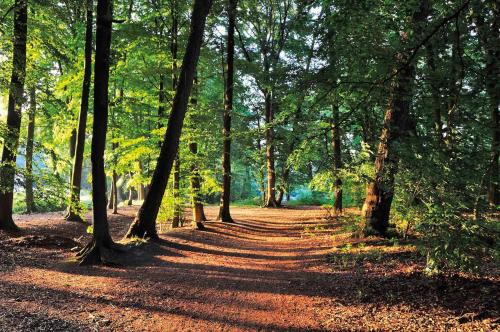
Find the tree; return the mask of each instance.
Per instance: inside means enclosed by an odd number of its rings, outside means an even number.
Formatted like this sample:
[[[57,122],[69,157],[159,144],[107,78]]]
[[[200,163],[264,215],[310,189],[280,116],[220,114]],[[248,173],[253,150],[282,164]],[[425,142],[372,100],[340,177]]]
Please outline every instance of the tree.
[[[389,223],[389,215],[394,193],[395,176],[398,169],[400,144],[409,133],[410,129],[409,113],[412,96],[412,87],[415,76],[415,62],[408,48],[410,42],[409,37],[410,32],[401,32],[401,44],[402,50],[396,54],[389,100],[386,112],[375,164],[375,178],[367,187],[365,202],[363,206],[364,228],[365,233],[376,232],[385,236]],[[427,0],[422,0],[419,7],[413,15],[410,29],[415,33],[420,30],[418,26],[428,18],[428,5]]]
[[[199,163],[198,156],[198,144],[195,139],[191,139],[188,145],[190,152],[192,156],[190,180],[191,189],[192,203],[193,220],[196,224],[197,229],[202,230],[206,229],[203,222],[207,220],[205,216],[203,204],[201,200],[201,182],[202,180],[200,175],[198,163]],[[198,105],[198,80],[196,72],[195,74],[194,83],[192,95],[191,100],[191,105],[194,113]]]
[[[200,230],[206,229],[202,222],[206,220],[205,219],[203,204],[200,200],[201,180],[199,173],[198,167],[196,165],[196,160],[193,161],[191,168],[191,177],[190,175],[192,202],[193,220],[196,224],[196,227]],[[195,159],[198,152],[198,146],[196,142],[189,142],[189,149]]]
[[[68,209],[65,219],[69,221],[82,221],[81,212],[79,207],[80,203],[80,194],[82,175],[83,162],[86,132],[87,116],[89,105],[89,101],[92,65],[93,13],[93,0],[86,0],[86,23],[84,57],[85,55],[84,73],[82,87],[82,93],[76,138],[76,143],[73,163],[73,167],[71,175],[70,194]]]
[[[234,39],[237,3],[237,0],[228,0],[228,6],[227,10],[228,14],[227,52],[227,65],[225,82],[224,101],[223,128],[223,155],[222,159],[223,179],[219,217],[222,222],[233,222],[230,212],[231,186],[231,120],[233,105],[234,83],[234,55],[235,43]]]
[[[294,8],[294,3],[288,0],[279,2],[267,1],[262,1],[256,6],[244,5],[243,11],[247,20],[251,23],[253,38],[252,48],[258,49],[258,54],[256,58],[262,59],[260,65],[261,67],[259,72],[253,75],[260,91],[264,98],[264,114],[265,124],[264,129],[266,145],[266,166],[267,170],[266,207],[279,207],[276,198],[276,182],[275,159],[276,142],[275,141],[275,116],[279,103],[276,95],[278,83],[279,63],[280,65],[281,55],[290,32],[292,17],[291,13]],[[244,48],[244,54],[248,62],[253,62],[255,59],[251,57],[248,48]],[[301,12],[300,8],[297,12]]]
[[[195,0],[191,20],[190,31],[177,87],[167,129],[151,182],[149,192],[137,214],[126,236],[128,238],[136,236],[136,237],[158,239],[156,228],[156,219],[178,149],[185,115],[191,90],[202,43],[206,18],[212,4],[212,0]]]
[[[172,70],[172,91],[176,91],[178,81],[177,72],[178,68],[177,62],[178,52],[178,24],[177,1],[173,0],[172,3],[172,23],[171,32],[172,36],[171,41]],[[181,208],[182,210],[180,199],[180,171],[181,173],[180,164],[180,159],[179,152],[178,150],[174,163],[173,185],[174,209],[174,214],[172,222],[172,227],[175,228],[179,227],[181,222],[182,213]]]
[[[0,168],[0,229],[10,231],[14,231],[18,229],[14,222],[12,217],[13,209],[13,198],[15,174],[15,165],[20,132],[22,107],[24,98],[24,85],[26,73],[26,50],[27,32],[28,0],[16,0],[14,6],[14,23],[12,71],[9,89],[9,97],[7,115],[7,133],[4,143]]]
[[[106,143],[106,135],[108,123],[108,94],[111,40],[113,13],[113,0],[98,0],[97,5],[96,53],[94,80],[94,119],[93,123],[91,159],[92,165],[92,192],[93,214],[93,234],[92,239],[89,244],[78,253],[80,264],[84,265],[88,264],[105,263],[109,261],[109,251],[114,249],[114,243],[110,235],[107,217],[106,200],[106,178],[104,166],[104,154]]]
[[[27,135],[26,146],[25,167],[26,171],[25,178],[26,204],[26,212],[30,214],[31,213],[36,212],[36,208],[34,200],[33,187],[33,163],[34,141],[35,126],[36,106],[36,89],[34,86],[30,88],[29,96],[30,94],[30,106],[28,112],[28,122]]]
[[[334,202],[333,209],[336,214],[341,214],[343,209],[342,206],[343,193],[342,186],[342,181],[338,173],[339,173],[342,167],[341,140],[339,110],[337,103],[332,106],[333,117],[332,115],[332,139],[333,161],[333,169],[336,178],[334,182]]]
[[[499,166],[500,148],[500,119],[499,114],[500,98],[499,85],[498,80],[500,73],[498,62],[500,55],[500,39],[499,35],[500,31],[499,5],[493,1],[486,1],[487,5],[482,8],[478,5],[474,8],[475,20],[478,32],[480,44],[483,50],[486,64],[484,71],[484,76],[486,91],[488,95],[488,107],[490,111],[491,126],[491,164],[489,168],[488,193],[488,202],[490,206],[494,208],[500,204],[500,170]],[[489,11],[491,14],[489,17],[484,13]]]

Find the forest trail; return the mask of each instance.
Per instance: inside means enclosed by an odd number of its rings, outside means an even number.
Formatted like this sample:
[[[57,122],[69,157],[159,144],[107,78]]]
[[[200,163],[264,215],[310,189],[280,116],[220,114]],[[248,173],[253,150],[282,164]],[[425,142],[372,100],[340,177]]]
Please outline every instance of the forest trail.
[[[232,208],[235,225],[211,221],[207,223],[207,231],[198,231],[187,227],[163,234],[159,243],[142,245],[125,254],[126,267],[80,267],[64,261],[71,257],[70,251],[49,245],[23,245],[23,238],[12,241],[0,236],[0,330],[21,331],[48,330],[61,331],[280,331],[416,330],[436,330],[459,326],[464,330],[491,329],[495,319],[495,304],[491,294],[477,295],[482,289],[492,292],[498,292],[498,283],[484,281],[478,282],[460,280],[460,296],[451,291],[438,298],[435,287],[417,273],[420,264],[412,260],[412,251],[395,247],[375,257],[368,255],[360,261],[353,259],[356,255],[342,250],[342,260],[328,264],[327,255],[332,249],[343,245],[356,246],[357,240],[350,239],[343,226],[347,221],[324,219],[325,211],[319,208],[274,209]],[[25,230],[25,236],[51,234],[76,238],[85,231],[85,225],[64,222],[59,214],[21,216],[17,223]],[[110,216],[111,229],[115,240],[122,237],[136,209],[127,207],[117,216]],[[218,210],[209,206],[206,210],[209,219],[214,220]],[[77,240],[83,243],[89,239],[87,235]],[[61,243],[68,248],[72,243]],[[378,246],[376,241],[368,246]]]
[[[35,322],[48,318],[76,327],[121,330],[185,330],[198,331],[221,330],[321,330],[321,319],[315,310],[325,298],[324,285],[329,277],[319,269],[332,245],[304,235],[304,227],[319,224],[323,212],[317,209],[287,210],[287,217],[282,217],[284,210],[267,210],[239,208],[233,210],[234,224],[224,224],[212,221],[207,223],[207,231],[202,232],[185,228],[172,231],[162,237],[162,242],[135,249],[128,257],[127,268],[83,267],[46,261],[48,266],[19,266],[2,277],[2,302],[22,315],[33,313]],[[127,217],[111,217],[115,238],[120,238],[127,227],[120,227]],[[208,219],[214,220],[217,212],[215,208],[206,208]],[[37,221],[27,221],[32,226],[39,225]],[[126,210],[125,215],[132,216],[134,211]],[[75,224],[65,231],[71,233]]]

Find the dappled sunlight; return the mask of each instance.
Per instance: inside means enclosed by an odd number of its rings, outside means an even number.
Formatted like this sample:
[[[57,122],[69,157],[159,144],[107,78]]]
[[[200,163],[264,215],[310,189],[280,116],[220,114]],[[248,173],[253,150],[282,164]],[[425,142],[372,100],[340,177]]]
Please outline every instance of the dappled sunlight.
[[[15,260],[12,270],[4,272],[0,281],[0,300],[5,303],[16,303],[12,310],[41,313],[44,319],[64,320],[68,312],[76,312],[66,324],[70,325],[109,327],[113,329],[132,328],[142,325],[154,330],[166,322],[176,329],[196,328],[208,323],[214,329],[228,329],[322,330],[357,319],[367,326],[383,325],[387,315],[397,313],[394,324],[403,324],[404,319],[416,319],[415,324],[422,324],[429,319],[446,320],[457,315],[458,306],[463,303],[478,316],[480,310],[473,309],[477,290],[486,289],[491,293],[499,286],[492,280],[450,279],[447,283],[448,293],[440,290],[443,284],[423,274],[424,265],[413,244],[378,238],[359,239],[351,236],[349,218],[330,221],[322,220],[323,210],[290,210],[285,218],[279,210],[235,209],[236,225],[208,221],[206,231],[196,231],[188,226],[163,234],[158,242],[134,244],[123,254],[125,265],[114,267],[101,266],[81,267],[67,260],[72,257],[67,251],[49,247],[39,249],[20,246],[21,253],[32,256],[48,255],[48,260],[38,260],[39,266],[33,266],[32,261]],[[113,233],[121,234],[134,214],[131,208],[112,223]],[[47,226],[46,221],[33,218],[26,230],[33,233]],[[427,305],[433,301],[433,309],[422,313],[420,307]],[[65,235],[77,234],[77,229],[69,228]],[[217,208],[207,207],[207,213],[210,217]],[[50,228],[56,227],[60,221],[52,220]],[[342,240],[334,239],[335,234],[345,235]],[[491,314],[483,314],[486,320],[491,319]],[[244,233],[246,238],[231,236]],[[244,220],[247,214],[253,215],[248,221]],[[278,236],[265,237],[266,232]],[[417,311],[422,318],[414,317]],[[455,289],[461,289],[459,296]]]

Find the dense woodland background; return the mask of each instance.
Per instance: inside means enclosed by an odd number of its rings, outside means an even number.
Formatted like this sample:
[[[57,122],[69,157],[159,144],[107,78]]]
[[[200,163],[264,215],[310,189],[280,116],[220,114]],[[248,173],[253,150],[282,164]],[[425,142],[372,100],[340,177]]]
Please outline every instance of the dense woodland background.
[[[499,3],[494,0],[345,1],[341,0],[259,0],[193,1],[167,0],[61,0],[7,0],[0,3],[0,100],[2,163],[1,169],[0,226],[4,229],[15,229],[11,214],[67,210],[67,220],[78,220],[94,204],[94,226],[89,229],[98,245],[111,249],[104,204],[116,212],[122,205],[143,204],[128,235],[155,238],[158,224],[164,229],[181,226],[191,205],[199,228],[203,228],[203,204],[220,204],[222,221],[231,222],[230,205],[254,205],[273,208],[283,205],[323,205],[337,215],[347,208],[363,209],[353,217],[359,219],[359,230],[366,235],[417,237],[431,271],[478,268],[482,259],[498,259],[499,152]],[[183,128],[178,149],[176,136]],[[104,148],[104,165],[98,161]]]

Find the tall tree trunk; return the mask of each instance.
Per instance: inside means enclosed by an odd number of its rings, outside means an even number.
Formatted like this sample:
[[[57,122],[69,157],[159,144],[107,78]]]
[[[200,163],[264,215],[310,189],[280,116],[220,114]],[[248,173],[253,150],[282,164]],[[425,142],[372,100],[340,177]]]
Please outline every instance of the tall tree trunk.
[[[234,40],[236,16],[237,0],[228,0],[228,23],[227,46],[227,61],[226,78],[224,96],[223,132],[223,160],[222,164],[223,174],[223,179],[219,217],[222,222],[233,222],[230,212],[231,184],[231,120],[233,105],[234,81],[234,53],[235,45]]]
[[[145,187],[142,183],[138,185],[138,200],[141,201],[145,200],[146,195],[145,191]],[[142,163],[139,159],[139,162],[138,162],[140,174],[142,175],[144,171],[144,168]]]
[[[82,93],[79,117],[75,152],[70,187],[70,196],[68,210],[65,219],[69,221],[82,221],[80,206],[80,197],[82,174],[86,132],[87,118],[89,103],[90,88],[92,72],[92,59],[93,15],[93,0],[86,0],[86,20],[85,47],[84,51],[85,55],[84,72],[82,87]]]
[[[267,176],[267,193],[266,198],[267,198],[265,206],[268,207],[278,207],[278,205],[275,197],[276,187],[275,163],[274,150],[274,131],[273,127],[274,115],[274,110],[272,98],[272,94],[269,90],[265,95],[265,120],[266,126],[265,130],[266,138],[266,154]]]
[[[183,123],[187,108],[189,96],[192,88],[194,75],[199,57],[204,31],[207,16],[212,4],[212,0],[195,0],[192,14],[190,31],[178,84],[170,115],[167,129],[154,173],[152,178],[149,192],[146,198],[128,232],[126,237],[158,238],[156,227],[156,219],[178,149]]]
[[[159,103],[158,112],[158,128],[162,128],[164,126],[163,123],[163,119],[165,115],[165,86],[164,88],[165,83],[165,79],[163,74],[160,74],[159,93],[158,99]]]
[[[194,158],[194,160],[191,166],[191,177],[190,177],[192,196],[192,201],[193,221],[195,222],[198,229],[202,230],[205,228],[203,224],[204,218],[204,212],[203,205],[200,199],[201,181],[199,171],[197,165],[196,157],[198,152],[198,147],[196,142],[190,142],[189,147],[190,151]]]
[[[433,105],[434,113],[434,121],[436,141],[440,146],[444,141],[443,128],[442,115],[441,94],[439,74],[437,69],[436,60],[436,56],[433,42],[431,40],[426,47],[427,55],[427,65],[430,71],[431,93]]]
[[[129,189],[129,194],[127,202],[127,206],[132,206],[133,204],[133,202],[134,190],[132,186]]]
[[[111,179],[111,189],[109,193],[109,195],[107,201],[107,209],[110,210],[113,208],[114,189],[113,179]]]
[[[342,181],[339,175],[339,173],[342,167],[341,150],[341,140],[339,112],[339,108],[337,104],[332,106],[332,137],[333,159],[333,171],[336,178],[334,184],[334,202],[333,209],[335,214],[341,214],[343,211],[342,202],[343,196]]]
[[[132,185],[129,185],[129,194],[127,202],[127,206],[132,206],[133,204],[134,189]],[[133,172],[129,172],[129,176],[132,181],[133,176],[132,173]]]
[[[104,154],[106,143],[106,135],[108,123],[108,95],[111,39],[113,14],[112,16],[113,0],[98,0],[97,5],[96,53],[95,61],[94,88],[94,116],[92,138],[91,163],[92,161],[92,181],[93,223],[93,234],[91,242],[81,251],[78,254],[80,264],[94,264],[108,261],[108,251],[113,249],[114,244],[109,232],[106,204],[106,178],[104,164]]]
[[[445,141],[448,147],[453,148],[454,143],[457,132],[455,121],[455,117],[458,112],[460,92],[463,83],[464,75],[464,71],[462,67],[461,60],[463,56],[463,52],[460,39],[460,32],[457,28],[455,32],[457,36],[452,46],[452,55],[449,67],[451,67],[450,82],[448,83],[449,89],[447,107],[448,111],[447,112],[446,125],[447,133]]]
[[[30,107],[28,113],[28,125],[27,136],[26,149],[25,166],[26,170],[25,179],[26,203],[26,212],[30,214],[36,211],[36,208],[34,200],[33,187],[33,162],[34,140],[35,125],[36,103],[36,90],[33,85],[30,90]]]
[[[116,171],[115,166],[117,162],[114,154],[118,144],[113,141],[111,145],[113,157],[112,164],[113,166],[111,178],[111,187],[109,199],[107,209],[113,210],[113,214],[117,214],[118,198],[118,194],[117,181],[118,177]],[[113,127],[115,124],[114,109],[112,112],[112,121]],[[114,132],[115,131],[111,130],[111,136],[114,140]],[[122,100],[123,94],[123,89],[122,92],[120,100]]]
[[[76,148],[77,135],[77,131],[74,127],[71,132],[70,141],[70,150],[69,148],[70,154],[70,159],[74,159]],[[70,177],[71,179],[71,174]]]
[[[375,164],[375,179],[367,187],[367,192],[363,208],[364,226],[364,234],[377,233],[385,236],[389,223],[390,210],[394,194],[394,183],[398,168],[399,158],[399,148],[409,130],[408,118],[412,96],[412,87],[415,76],[415,61],[411,59],[407,47],[409,43],[408,34],[404,33],[401,38],[401,47],[406,50],[396,54],[395,65],[395,76],[391,84],[389,102],[386,112]],[[414,15],[412,25],[420,25],[427,17],[428,7],[427,0],[422,0],[420,8]],[[418,27],[412,26],[413,31]]]
[[[277,205],[281,206],[284,196],[288,191],[288,186],[290,171],[290,166],[285,164],[283,167],[282,173],[282,177],[281,181],[283,182],[279,185],[278,195],[276,199]]]
[[[205,229],[202,221],[206,221],[206,217],[204,211],[203,203],[201,201],[201,177],[199,172],[197,154],[198,156],[198,144],[193,141],[189,143],[190,154],[191,152],[193,159],[191,166],[191,176],[190,178],[192,201],[193,221],[195,222],[198,229],[201,230]],[[197,109],[198,99],[198,88],[197,90],[198,82],[196,73],[195,71],[194,83],[192,95],[191,100],[191,105],[193,110]]]
[[[500,182],[499,164],[500,150],[500,128],[499,117],[500,95],[498,79],[500,75],[500,70],[498,64],[498,60],[500,57],[500,35],[499,31],[500,9],[498,4],[493,1],[484,7],[477,5],[475,9],[476,23],[478,30],[479,39],[485,55],[486,65],[484,72],[486,91],[489,99],[488,106],[490,110],[491,118],[491,164],[489,172],[488,191],[488,204],[493,208],[500,205],[500,194],[499,190]],[[484,9],[491,11],[491,15],[489,20],[486,19]]]
[[[7,120],[7,126],[8,132],[5,137],[0,168],[0,229],[10,231],[14,231],[18,229],[13,220],[12,216],[16,158],[20,132],[25,77],[26,73],[26,55],[27,21],[28,14],[27,5],[28,0],[16,0],[14,7],[14,23],[13,46],[13,64],[9,92]]]
[[[178,48],[178,31],[177,2],[176,0],[172,0],[172,37],[171,44],[172,66],[172,90],[176,91],[178,81],[177,72],[178,68],[177,64]],[[177,150],[177,154],[175,158],[174,165],[173,188],[174,208],[174,212],[172,226],[174,228],[180,227],[182,215],[180,199],[180,161],[179,150]]]
[[[117,214],[118,212],[118,191],[117,184],[118,176],[115,169],[112,172],[112,177],[113,195],[113,203],[112,207],[113,211],[113,214]]]
[[[265,179],[264,164],[262,164],[259,168],[260,177],[259,181],[260,191],[262,196],[261,198],[262,202],[262,206],[265,206],[266,202],[266,196]],[[257,146],[259,153],[259,157],[262,156],[262,145],[259,137],[257,140]],[[261,132],[260,117],[261,116],[257,117],[257,124],[259,133]]]
[[[182,213],[181,209],[180,194],[180,159],[178,151],[177,153],[174,162],[173,186],[174,210],[172,224],[172,228],[177,228],[181,226]]]

